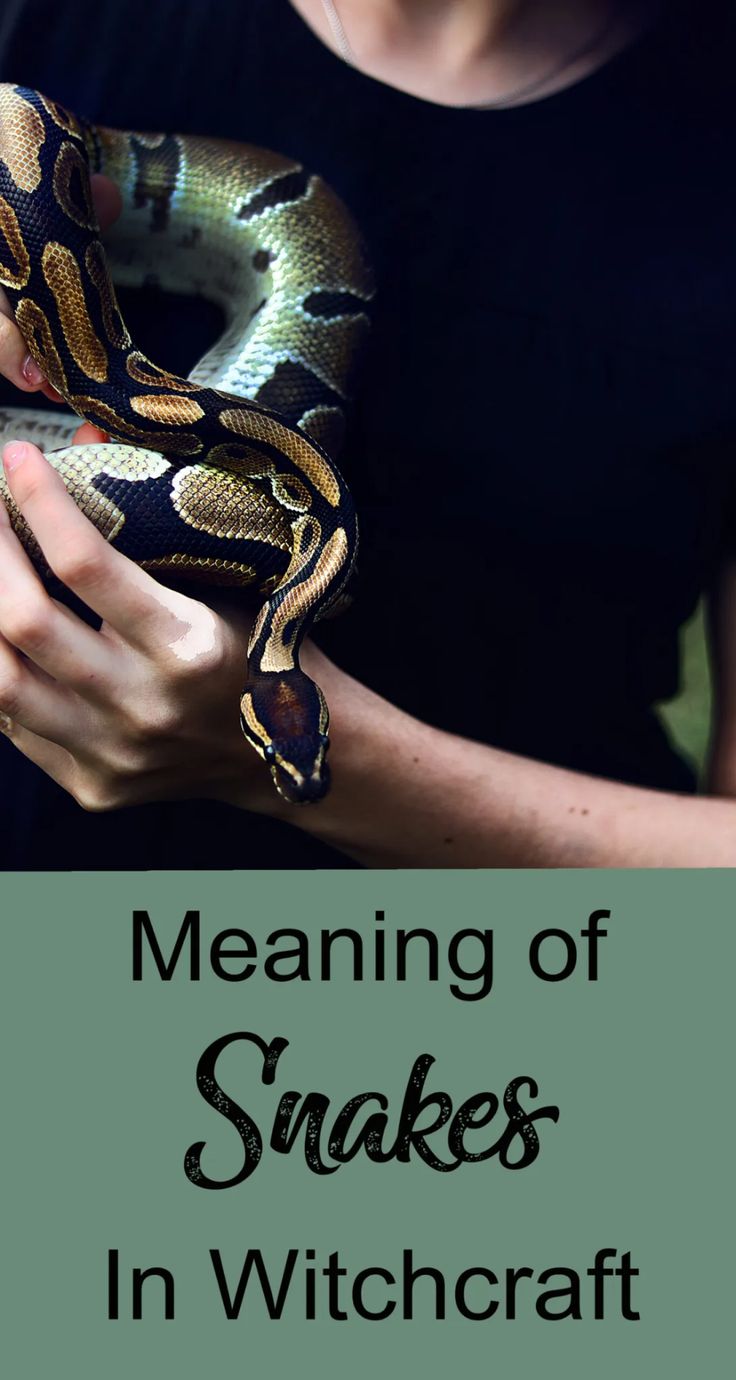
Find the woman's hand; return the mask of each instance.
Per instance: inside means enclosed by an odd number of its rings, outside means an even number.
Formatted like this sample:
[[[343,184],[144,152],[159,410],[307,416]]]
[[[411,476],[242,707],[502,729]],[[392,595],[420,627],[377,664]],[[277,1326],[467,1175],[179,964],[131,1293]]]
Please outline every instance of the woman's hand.
[[[98,632],[50,596],[41,584],[0,503],[0,725],[15,744],[87,809],[98,811],[158,799],[197,796],[233,800],[254,810],[277,811],[277,798],[267,769],[241,735],[238,702],[244,679],[248,621],[232,611],[221,615],[198,601],[164,587],[111,547],[74,505],[61,480],[35,446],[15,441],[4,449],[7,484],[55,576],[104,620]]]
[[[341,672],[311,644],[304,647],[304,667],[322,685],[331,708],[333,788],[325,801],[308,809],[285,804],[276,794],[269,773],[240,733],[238,707],[244,669],[248,622],[165,588],[108,545],[75,506],[59,478],[33,445],[11,442],[4,454],[8,485],[55,575],[105,621],[96,631],[50,597],[38,579],[0,504],[0,704],[4,730],[17,746],[88,809],[98,811],[155,799],[209,797],[284,819],[369,866],[734,866],[736,862],[736,804],[731,801],[688,799],[599,780],[520,758],[454,737],[411,718]]]
[[[462,740],[416,721],[340,671],[311,644],[304,646],[303,665],[324,689],[331,711],[333,790],[319,806],[302,809],[280,801],[266,768],[240,734],[238,710],[249,627],[239,612],[222,612],[166,588],[110,547],[75,506],[58,477],[34,446],[15,442],[4,450],[8,485],[55,575],[104,621],[94,630],[45,591],[0,505],[0,727],[22,752],[62,785],[87,810],[103,810],[158,799],[206,796],[287,820],[368,866],[512,867],[736,866],[736,802],[679,797],[582,776]],[[53,392],[30,360],[0,292],[0,372],[26,391]],[[113,184],[97,181],[93,191],[101,224],[113,221],[120,202]],[[100,438],[87,424],[76,433],[79,442]]]
[[[238,712],[248,632],[247,621],[232,611],[219,615],[202,603],[166,589],[110,547],[76,508],[56,474],[33,445],[18,442],[6,447],[6,475],[11,491],[56,576],[104,620],[97,632],[47,594],[0,506],[0,727],[19,749],[58,782],[87,810],[103,810],[149,800],[190,796],[233,797],[250,808],[271,807],[275,793],[267,771],[241,735]],[[61,401],[27,351],[6,296],[0,288],[0,373],[25,392],[41,391],[54,400]],[[121,206],[119,190],[109,179],[95,174],[91,182],[96,210],[103,231],[117,218]],[[74,437],[79,444],[106,438],[94,427],[84,423]]]
[[[78,511],[58,477],[35,446],[20,441],[5,448],[7,484],[57,578],[104,620],[97,632],[46,592],[14,532],[0,501],[0,730],[86,809],[98,811],[159,799],[206,797],[230,801],[244,808],[277,814],[284,810],[267,769],[241,735],[238,705],[245,675],[249,620],[231,606],[220,611],[164,587],[110,547]],[[0,373],[25,392],[41,391],[54,401],[61,401],[27,351],[6,296],[0,288]],[[91,185],[99,223],[103,232],[121,213],[120,192],[108,178],[95,174]],[[75,433],[80,444],[107,439],[86,422]],[[322,669],[331,666],[313,647],[304,654]]]

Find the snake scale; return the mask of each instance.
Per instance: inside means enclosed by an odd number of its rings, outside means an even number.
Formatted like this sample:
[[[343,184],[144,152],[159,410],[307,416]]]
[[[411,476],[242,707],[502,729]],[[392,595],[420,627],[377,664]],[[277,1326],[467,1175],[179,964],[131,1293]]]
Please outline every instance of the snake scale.
[[[74,413],[63,423],[47,412],[15,412],[11,432],[38,441],[82,510],[113,545],[150,572],[258,590],[262,600],[250,640],[240,714],[245,737],[268,764],[278,791],[294,803],[319,800],[328,788],[328,712],[322,691],[299,667],[299,646],[312,624],[339,601],[353,568],[358,532],[350,493],[330,456],[339,444],[350,377],[366,325],[373,284],[361,241],[345,208],[324,184],[292,160],[254,147],[217,140],[113,131],[87,123],[36,91],[4,84],[0,88],[0,277],[31,355]],[[225,331],[187,379],[178,378],[136,350],[120,313],[112,279],[121,284],[150,284],[172,292],[203,295],[223,308]],[[103,248],[92,201],[90,172],[110,176],[123,193],[123,212]],[[6,488],[1,489],[15,529],[43,575],[43,558]],[[80,416],[110,436],[110,444],[68,445]]]

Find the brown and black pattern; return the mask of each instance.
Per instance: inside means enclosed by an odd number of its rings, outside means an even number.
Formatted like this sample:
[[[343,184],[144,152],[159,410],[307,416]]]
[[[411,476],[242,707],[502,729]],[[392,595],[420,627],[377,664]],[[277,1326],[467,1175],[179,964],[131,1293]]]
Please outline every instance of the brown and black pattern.
[[[55,198],[62,209],[74,222],[84,228],[96,231],[99,227],[91,196],[87,163],[78,146],[68,139],[61,145],[55,163],[53,177],[53,186]]]
[[[31,266],[29,253],[26,247],[17,215],[13,207],[4,197],[0,196],[0,283],[9,288],[18,289],[24,288],[30,277]]]
[[[0,281],[10,295],[29,350],[74,411],[110,435],[110,444],[62,450],[50,456],[80,507],[115,546],[149,570],[230,585],[258,587],[265,597],[251,638],[240,720],[247,737],[269,766],[278,789],[292,801],[318,800],[327,788],[327,709],[321,692],[299,668],[299,647],[311,624],[339,601],[352,569],[358,533],[350,495],[335,464],[314,438],[335,436],[372,289],[363,249],[345,210],[323,183],[287,159],[254,148],[167,135],[118,134],[84,125],[56,103],[22,87],[0,86]],[[97,229],[89,182],[89,154],[122,188],[125,209],[113,245],[122,281],[134,273],[177,290],[201,290],[226,307],[229,327],[191,379],[180,379],[136,350],[122,318]]]
[[[180,172],[181,156],[180,143],[175,137],[168,135],[147,136],[130,135],[130,148],[135,164],[134,203],[136,207],[151,206],[150,228],[153,233],[165,230],[168,222],[171,201],[175,193]]]

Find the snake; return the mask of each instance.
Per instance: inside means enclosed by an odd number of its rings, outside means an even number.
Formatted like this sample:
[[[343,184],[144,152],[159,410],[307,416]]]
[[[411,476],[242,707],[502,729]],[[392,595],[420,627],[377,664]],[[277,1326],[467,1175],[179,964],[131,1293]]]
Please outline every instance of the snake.
[[[329,712],[322,690],[299,665],[300,645],[315,622],[345,603],[358,542],[354,502],[334,459],[344,432],[346,407],[368,321],[374,281],[361,237],[347,208],[323,180],[286,155],[222,139],[113,130],[78,117],[57,101],[24,86],[0,84],[0,278],[29,352],[70,410],[63,418],[39,409],[0,414],[0,427],[36,440],[82,512],[115,548],[158,577],[254,591],[259,604],[247,649],[239,719],[246,739],[267,764],[278,792],[293,804],[319,801],[329,789]],[[219,338],[185,379],[154,363],[131,341],[114,285],[205,297],[221,309],[226,324]],[[122,192],[123,213],[102,243],[91,192],[91,173],[110,177]],[[43,579],[53,579],[33,535],[2,480],[0,488],[12,525]],[[105,443],[70,445],[79,417],[105,433]]]

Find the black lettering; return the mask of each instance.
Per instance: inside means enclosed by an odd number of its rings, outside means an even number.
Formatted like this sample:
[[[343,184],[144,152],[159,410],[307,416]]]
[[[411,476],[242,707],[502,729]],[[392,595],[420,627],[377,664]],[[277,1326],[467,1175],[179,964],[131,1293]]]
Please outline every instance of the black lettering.
[[[448,1172],[458,1168],[458,1162],[447,1163],[438,1158],[426,1143],[426,1137],[434,1133],[447,1123],[452,1113],[452,1101],[445,1091],[422,1096],[427,1073],[435,1061],[432,1055],[424,1054],[416,1059],[411,1071],[400,1115],[398,1134],[392,1153],[401,1162],[409,1162],[412,1145],[424,1162],[437,1171]],[[428,1107],[437,1107],[437,1117],[431,1125],[420,1130],[416,1130],[416,1123]]]
[[[563,981],[570,977],[576,966],[577,960],[577,949],[573,937],[565,931],[559,929],[549,928],[538,933],[531,941],[529,956],[530,965],[535,975],[542,981],[553,982]],[[543,943],[550,937],[555,937],[561,940],[565,946],[566,956],[564,966],[557,972],[550,972],[541,966],[540,957],[540,951]]]
[[[524,1085],[528,1086],[531,1096],[537,1098],[539,1090],[535,1081],[529,1077],[519,1077],[509,1082],[504,1095],[504,1106],[508,1119],[508,1127],[498,1146],[500,1163],[506,1168],[516,1170],[526,1167],[536,1159],[539,1153],[539,1139],[533,1122],[543,1119],[548,1119],[555,1123],[559,1120],[559,1108],[553,1104],[529,1113],[519,1103],[516,1095],[520,1086]],[[510,1148],[517,1137],[521,1139],[523,1146],[521,1157],[512,1161],[509,1156]]]
[[[286,937],[295,939],[295,946],[267,956],[264,965],[264,974],[273,982],[287,982],[296,980],[309,981],[309,941],[305,931],[285,928],[271,932],[266,941],[267,946],[272,947],[282,938]],[[277,969],[283,960],[296,958],[296,964],[282,974]]]
[[[590,914],[588,928],[581,931],[581,937],[588,939],[588,981],[598,981],[598,940],[607,936],[608,932],[598,928],[598,922],[602,919],[609,919],[611,914],[611,910],[596,910]]]
[[[396,977],[398,981],[405,981],[407,976],[406,963],[406,955],[410,942],[418,937],[426,941],[428,955],[427,980],[433,982],[438,980],[439,955],[438,936],[434,931],[422,928],[418,928],[410,931],[398,930],[396,937],[397,946],[396,967]]]
[[[492,1158],[498,1151],[498,1142],[494,1143],[484,1151],[474,1152],[467,1151],[464,1144],[464,1137],[467,1130],[479,1129],[489,1124],[494,1118],[500,1105],[498,1097],[491,1092],[478,1094],[466,1100],[458,1109],[451,1123],[448,1135],[448,1143],[450,1151],[457,1160],[466,1163],[479,1162]],[[483,1105],[487,1108],[486,1112],[479,1116],[474,1115]]]
[[[395,1277],[388,1271],[380,1267],[372,1267],[360,1270],[353,1281],[352,1292],[353,1307],[358,1316],[369,1321],[378,1321],[386,1319],[395,1311],[396,1305],[395,1300],[388,1299],[382,1308],[372,1310],[367,1308],[363,1298],[363,1287],[368,1279],[374,1277],[382,1279],[389,1285],[395,1284]]]
[[[220,1053],[238,1040],[254,1044],[263,1054],[261,1081],[265,1086],[274,1082],[277,1063],[289,1041],[278,1037],[268,1044],[251,1032],[238,1032],[222,1037],[208,1046],[199,1060],[196,1073],[197,1085],[203,1099],[236,1128],[243,1146],[243,1162],[239,1171],[229,1179],[217,1180],[208,1177],[202,1169],[201,1158],[206,1145],[204,1141],[193,1144],[186,1153],[184,1167],[187,1178],[198,1187],[216,1190],[233,1187],[245,1181],[256,1169],[262,1155],[262,1139],[257,1125],[242,1108],[225,1094],[216,1079],[216,1066]]]
[[[554,1267],[540,1272],[538,1279],[539,1284],[545,1284],[558,1275],[568,1280],[565,1287],[543,1291],[536,1300],[536,1312],[543,1320],[556,1321],[571,1317],[575,1320],[581,1320],[580,1299],[580,1280],[576,1271],[563,1267]],[[568,1299],[564,1311],[550,1311],[549,1302],[555,1298]]]
[[[369,1159],[375,1162],[386,1162],[393,1157],[393,1150],[383,1151],[383,1138],[387,1125],[387,1118],[385,1112],[389,1106],[388,1097],[379,1093],[367,1092],[358,1095],[349,1100],[336,1117],[330,1137],[329,1150],[330,1155],[341,1163],[348,1163],[364,1148]],[[352,1145],[348,1148],[345,1143],[357,1111],[369,1101],[374,1101],[383,1109],[383,1113],[375,1113],[368,1118],[363,1127],[358,1130]]]
[[[625,1320],[634,1321],[640,1320],[640,1313],[632,1309],[631,1300],[631,1282],[633,1276],[639,1276],[640,1270],[631,1266],[631,1255],[629,1251],[622,1254],[622,1266],[616,1272],[621,1278],[622,1304],[622,1316]]]
[[[344,928],[331,931],[321,931],[321,962],[320,975],[322,980],[327,981],[332,979],[332,949],[334,942],[338,939],[349,939],[352,946],[353,964],[352,981],[363,981],[363,938],[356,930]]]
[[[331,1320],[346,1321],[348,1317],[341,1304],[339,1289],[340,1279],[347,1275],[347,1270],[339,1265],[339,1257],[337,1252],[332,1252],[328,1258],[328,1265],[321,1271],[328,1281],[328,1309]]]
[[[444,1320],[446,1316],[446,1287],[444,1277],[440,1271],[431,1267],[419,1267],[414,1270],[412,1249],[403,1250],[403,1297],[402,1318],[413,1321],[414,1290],[415,1282],[421,1278],[429,1278],[433,1280],[435,1287],[435,1301],[433,1317],[438,1320]]]
[[[448,950],[448,960],[451,971],[456,978],[462,978],[469,981],[480,980],[480,987],[473,991],[466,991],[457,984],[450,984],[450,991],[458,1000],[471,1002],[485,998],[492,991],[493,981],[493,931],[467,928],[457,932],[451,939]],[[482,953],[482,960],[477,968],[470,969],[460,966],[459,953],[463,940],[476,939],[481,941]]]
[[[132,1316],[134,1320],[142,1320],[142,1286],[146,1280],[155,1277],[162,1280],[164,1287],[164,1319],[169,1321],[174,1319],[174,1281],[173,1276],[169,1270],[161,1267],[152,1267],[145,1270],[133,1269],[132,1280]]]
[[[483,1321],[488,1319],[496,1313],[499,1305],[497,1300],[491,1299],[485,1308],[478,1310],[471,1309],[467,1301],[466,1293],[469,1282],[475,1278],[485,1280],[493,1287],[498,1285],[498,1279],[492,1271],[480,1266],[464,1270],[458,1277],[455,1289],[455,1300],[458,1311],[466,1320],[477,1321]]]
[[[302,1097],[301,1093],[292,1090],[284,1094],[280,1099],[274,1120],[270,1145],[277,1153],[288,1154],[293,1147],[302,1125],[306,1121],[304,1153],[307,1165],[317,1175],[327,1175],[336,1172],[338,1165],[329,1166],[321,1159],[320,1148],[321,1132],[330,1104],[329,1098],[324,1094],[313,1092],[305,1096],[298,1112],[294,1117],[296,1106]]]
[[[200,914],[198,910],[188,910],[181,926],[168,965],[163,957],[148,911],[136,909],[133,913],[133,981],[142,981],[142,951],[143,935],[145,935],[160,977],[162,981],[170,981],[172,977],[185,943],[189,939],[190,951],[190,981],[198,981],[200,976],[200,958],[199,954],[200,932]]]
[[[227,1279],[219,1250],[209,1250],[221,1299],[227,1320],[238,1320],[251,1274],[255,1271],[270,1320],[280,1320],[286,1302],[299,1253],[297,1249],[293,1248],[288,1251],[276,1296],[260,1250],[248,1250],[234,1295],[230,1294]]]
[[[231,972],[223,966],[223,960],[233,959],[241,961],[255,958],[258,954],[253,937],[249,933],[237,928],[228,928],[217,935],[210,948],[210,962],[215,976],[229,982],[237,982],[249,979],[257,969],[255,963],[248,963],[237,972]],[[238,940],[243,945],[242,949],[228,949],[223,946],[232,939]]]
[[[521,1267],[517,1269],[511,1268],[506,1270],[506,1320],[516,1320],[516,1292],[518,1281],[523,1278],[532,1279],[535,1271],[528,1267]]]

